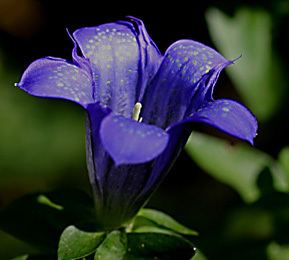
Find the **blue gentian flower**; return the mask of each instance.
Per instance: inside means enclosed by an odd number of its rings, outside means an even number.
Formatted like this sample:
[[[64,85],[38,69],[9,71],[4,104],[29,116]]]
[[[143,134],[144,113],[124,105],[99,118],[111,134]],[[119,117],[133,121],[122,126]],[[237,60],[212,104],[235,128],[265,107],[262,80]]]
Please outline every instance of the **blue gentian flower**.
[[[107,228],[118,227],[130,220],[144,204],[164,178],[185,144],[190,134],[193,122],[206,123],[234,137],[253,143],[257,128],[256,118],[243,105],[228,99],[214,100],[212,96],[215,84],[221,71],[232,62],[227,60],[214,50],[198,42],[191,40],[180,40],[172,44],[163,56],[149,36],[141,20],[128,16],[127,20],[79,29],[71,37],[74,43],[71,62],[58,58],[48,57],[37,60],[28,67],[17,86],[32,95],[49,98],[61,98],[75,102],[84,108],[87,113],[87,165],[95,199],[97,222]]]

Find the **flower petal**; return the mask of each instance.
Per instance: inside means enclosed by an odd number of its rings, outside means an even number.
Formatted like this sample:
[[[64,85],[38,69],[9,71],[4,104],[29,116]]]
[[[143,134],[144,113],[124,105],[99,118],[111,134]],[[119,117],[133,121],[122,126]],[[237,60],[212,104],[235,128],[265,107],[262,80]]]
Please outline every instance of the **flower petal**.
[[[73,101],[85,107],[89,103],[93,102],[92,93],[92,79],[88,72],[74,65],[69,63],[62,59],[48,57],[48,58],[39,59],[32,63],[26,70],[17,86],[32,95],[43,97],[57,98],[61,98]]]
[[[138,43],[140,51],[141,57],[141,71],[139,83],[137,87],[137,101],[142,99],[148,84],[153,77],[157,71],[162,60],[162,56],[156,45],[152,40],[148,34],[145,28],[144,24],[141,20],[131,16],[128,17],[130,23],[135,24],[136,36]]]
[[[223,68],[232,62],[228,61],[214,50],[200,43],[190,40],[182,40],[175,43],[168,48],[161,65],[155,77],[147,90],[144,100],[142,101],[144,109],[142,115],[144,122],[155,124],[161,128],[165,128],[170,125],[182,120],[201,105],[206,96],[211,96],[212,91],[219,74]]]
[[[106,129],[100,130],[103,121],[107,118],[111,118],[109,109],[104,109],[97,103],[95,104],[89,104],[87,108],[88,115],[87,126],[87,163],[89,171],[90,182],[91,182],[96,202],[96,221],[101,225],[108,227],[117,227],[132,218],[137,212],[140,206],[145,202],[144,200],[138,201],[138,206],[131,208],[132,204],[136,198],[143,190],[150,176],[154,160],[140,164],[136,164],[116,165],[107,150],[103,145],[103,139],[108,138],[108,143],[119,130],[114,128],[116,132],[111,136],[108,135],[103,138],[102,135],[106,133]],[[126,138],[121,145],[118,139],[117,141],[121,148],[129,143]],[[135,123],[140,125],[140,123]]]
[[[132,208],[140,208],[144,202],[148,200],[149,198],[160,184],[164,180],[172,166],[175,162],[180,154],[187,141],[187,140],[190,135],[191,131],[190,127],[186,124],[179,124],[170,128],[167,132],[169,136],[168,144],[163,152],[153,162],[151,169],[148,166],[148,172],[146,181],[142,189],[138,194],[134,201],[135,202],[130,204]]]
[[[102,123],[110,117],[109,122],[113,117],[109,110],[105,111],[97,104],[90,104],[88,107],[89,119],[87,131],[87,143],[88,163],[90,171],[90,179],[94,192],[94,196],[96,200],[96,221],[101,225],[108,227],[117,227],[133,218],[137,212],[144,204],[165,177],[185,144],[191,130],[185,125],[177,125],[168,131],[169,139],[163,152],[153,160],[143,163],[134,164],[116,165],[108,154],[107,146],[103,146],[103,135],[107,131],[105,128],[100,131],[103,126]],[[110,140],[118,131],[119,126],[109,125],[109,129],[114,129],[115,133],[108,133],[106,137],[108,142],[114,142],[114,140]],[[130,136],[125,137],[120,145],[119,140],[122,136],[117,139],[117,150],[128,144],[127,139],[131,139]],[[146,141],[145,144],[137,145],[138,150],[133,155],[138,153],[148,145],[152,145]],[[126,125],[129,119],[117,116],[124,120]],[[133,124],[143,125],[137,122],[132,121]],[[127,131],[131,132],[129,126]],[[121,120],[120,124],[124,123]],[[89,163],[92,159],[94,161]]]
[[[101,186],[102,182],[103,174],[105,174],[106,169],[106,164],[108,157],[102,146],[100,139],[99,132],[102,120],[112,112],[108,109],[105,109],[100,106],[99,103],[88,104],[87,109],[86,132],[86,156],[87,164],[90,180],[94,188],[97,188],[101,193]],[[95,173],[97,168],[97,174]]]
[[[148,40],[148,37],[144,27],[138,20],[131,18],[131,22],[127,21],[121,21],[114,23],[103,24],[97,27],[89,27],[80,29],[74,32],[73,35],[85,57],[90,60],[95,86],[95,91],[94,95],[96,100],[104,107],[110,107],[116,113],[126,117],[130,117],[135,104],[141,94],[146,83],[156,70],[160,61],[158,49]]]
[[[210,125],[228,134],[243,140],[247,141],[253,145],[253,140],[256,135],[257,127],[257,122],[255,118],[249,110],[240,104],[234,101],[225,99],[222,99],[214,101],[208,102],[205,106],[199,109],[188,121],[202,122]]]
[[[100,129],[100,135],[102,143],[104,147],[114,160],[116,165],[125,164],[137,164],[147,162],[158,156],[166,147],[168,140],[168,134],[160,128],[150,125],[145,124],[120,116],[111,114],[103,119]]]

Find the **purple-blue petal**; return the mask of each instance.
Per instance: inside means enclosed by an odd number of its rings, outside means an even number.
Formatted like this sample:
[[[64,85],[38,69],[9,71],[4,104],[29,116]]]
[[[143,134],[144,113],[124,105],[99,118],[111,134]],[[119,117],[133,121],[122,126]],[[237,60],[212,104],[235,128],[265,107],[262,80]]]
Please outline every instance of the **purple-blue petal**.
[[[158,48],[151,38],[147,32],[143,22],[139,19],[130,16],[128,18],[130,23],[136,25],[134,26],[136,33],[136,37],[139,47],[141,57],[140,62],[140,70],[141,72],[139,76],[139,81],[137,87],[137,101],[139,101],[143,98],[146,88],[148,84],[155,75],[159,67],[162,60],[162,56]]]
[[[79,67],[84,69],[85,70],[90,74],[92,75],[92,71],[91,69],[89,60],[81,55],[78,54],[78,47],[77,43],[73,37],[67,29],[67,33],[70,38],[72,41],[74,46],[72,51],[72,55],[73,63]],[[92,91],[93,94],[94,91]],[[93,88],[91,89],[93,90]]]
[[[105,24],[95,27],[82,28],[74,32],[73,35],[83,54],[90,62],[95,86],[94,96],[96,101],[99,101],[103,107],[110,107],[114,113],[122,115],[126,117],[130,117],[135,103],[139,100],[139,96],[143,93],[146,83],[154,74],[160,62],[159,52],[149,39],[144,27],[140,21],[131,17],[129,21],[121,21],[114,23]]]
[[[136,214],[140,207],[145,201],[140,199],[138,202],[138,206],[131,208],[132,205],[137,196],[142,192],[151,173],[152,165],[154,160],[148,162],[143,164],[130,164],[117,166],[103,145],[100,134],[100,129],[102,122],[111,112],[109,109],[104,109],[98,104],[89,104],[87,108],[88,115],[87,126],[87,162],[89,173],[90,181],[92,185],[95,200],[96,212],[96,220],[100,225],[104,225],[106,228],[111,227],[118,227],[132,218]],[[124,147],[127,144],[123,143]]]
[[[89,174],[90,181],[93,187],[98,193],[102,193],[102,185],[103,175],[105,174],[107,166],[106,165],[108,161],[108,156],[101,143],[99,132],[100,126],[103,119],[111,113],[111,110],[102,108],[98,103],[88,104],[87,109],[86,132],[86,154],[87,166]],[[95,173],[97,168],[97,174]]]
[[[107,227],[118,227],[122,224],[130,220],[144,204],[158,186],[163,180],[182,149],[190,133],[190,129],[183,125],[177,125],[168,131],[168,141],[164,150],[154,159],[144,163],[134,164],[116,165],[109,154],[106,147],[104,147],[100,131],[102,124],[108,117],[113,117],[109,110],[104,110],[97,104],[89,104],[88,109],[87,140],[87,155],[89,170],[89,174],[94,193],[97,217],[96,220],[100,225]],[[152,145],[145,141],[136,151],[136,153],[142,153],[142,149],[147,149],[146,145]],[[129,135],[117,145],[121,145],[121,149],[129,143]],[[118,127],[113,126],[117,133]],[[136,121],[135,124],[142,125]],[[126,124],[128,119],[124,119]],[[130,131],[130,127],[126,128]]]
[[[103,146],[113,159],[116,165],[127,164],[136,164],[148,162],[156,157],[163,152],[166,147],[168,140],[168,136],[165,131],[155,126],[141,123],[124,117],[111,114],[102,120],[100,131],[100,135]]]
[[[161,128],[165,128],[177,122],[182,120],[201,105],[206,98],[211,96],[216,81],[221,70],[226,66],[231,63],[214,50],[200,43],[190,40],[180,40],[169,47],[166,53],[158,71],[147,90],[145,97],[142,103],[144,108],[142,115],[144,122],[155,124]]]
[[[75,65],[69,63],[62,59],[49,57],[34,61],[26,70],[17,86],[32,95],[43,97],[56,98],[61,98],[73,101],[85,107],[89,103],[93,102],[92,91],[92,80],[90,74],[85,70]]]
[[[149,174],[147,179],[145,183],[143,183],[143,187],[141,191],[137,196],[134,201],[135,202],[131,204],[131,208],[140,208],[143,204],[153,193],[156,189],[166,177],[173,164],[174,164],[181,152],[186,143],[191,132],[191,129],[188,124],[178,124],[167,130],[169,136],[169,140],[165,150],[153,161],[153,167],[147,167]]]
[[[257,133],[257,123],[256,119],[249,110],[242,105],[234,101],[225,99],[222,99],[209,102],[201,108],[195,113],[192,116],[188,121],[205,123],[210,125],[228,134],[243,140],[247,141],[252,144],[255,137]]]

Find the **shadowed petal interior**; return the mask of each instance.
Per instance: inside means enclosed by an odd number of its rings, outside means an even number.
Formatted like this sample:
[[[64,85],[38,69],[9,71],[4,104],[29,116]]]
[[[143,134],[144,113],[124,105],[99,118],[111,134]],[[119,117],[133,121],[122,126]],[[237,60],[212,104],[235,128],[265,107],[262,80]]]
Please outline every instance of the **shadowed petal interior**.
[[[147,90],[143,103],[143,111],[142,116],[145,122],[156,125],[162,128],[165,128],[183,119],[187,116],[187,110],[192,108],[192,103],[201,104],[205,97],[208,90],[212,91],[214,85],[220,72],[226,64],[230,63],[218,53],[214,50],[200,43],[190,40],[180,40],[169,47],[165,55],[162,63],[155,77]]]

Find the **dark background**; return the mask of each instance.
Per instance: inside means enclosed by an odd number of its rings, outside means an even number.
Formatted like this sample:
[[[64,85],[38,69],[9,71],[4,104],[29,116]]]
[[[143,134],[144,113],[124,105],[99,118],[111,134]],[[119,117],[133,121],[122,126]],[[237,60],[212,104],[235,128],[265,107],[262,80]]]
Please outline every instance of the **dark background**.
[[[240,7],[260,8],[269,12],[273,19],[274,26],[273,35],[273,45],[278,54],[282,57],[284,71],[288,70],[289,63],[288,50],[288,28],[289,24],[288,5],[286,1],[195,1],[176,1],[158,2],[139,1],[129,2],[93,1],[83,0],[78,2],[54,0],[47,1],[27,0],[0,0],[0,56],[6,82],[0,85],[0,89],[3,93],[9,91],[9,98],[4,101],[17,108],[14,112],[2,106],[0,126],[11,126],[11,134],[4,133],[0,139],[9,149],[2,149],[0,156],[0,208],[5,206],[15,199],[28,192],[51,190],[57,188],[78,188],[89,191],[88,179],[86,175],[84,137],[84,113],[80,108],[68,102],[51,100],[40,100],[30,97],[13,87],[26,67],[37,58],[49,56],[71,59],[72,44],[65,30],[67,28],[71,31],[84,26],[92,26],[121,19],[130,14],[143,20],[150,35],[162,52],[176,40],[186,38],[194,39],[210,46],[214,46],[209,34],[204,14],[208,8],[214,6],[231,16]],[[226,234],[226,222],[229,216],[238,209],[244,209],[248,207],[234,189],[218,181],[200,169],[185,152],[183,152],[168,177],[151,199],[148,206],[167,212],[186,225],[199,231],[200,235],[195,243],[209,259],[267,259],[263,240],[249,235],[234,244]],[[280,111],[273,119],[260,125],[259,135],[256,140],[256,147],[276,158],[280,149],[288,143],[288,102],[284,102]],[[4,233],[0,233],[0,259],[11,257],[24,252],[26,246]],[[227,76],[224,72],[220,78],[216,92],[216,97],[228,97],[241,100]],[[199,127],[199,130],[219,136],[217,132],[205,127]],[[234,143],[238,141],[221,136]],[[65,153],[64,157],[57,157],[60,153]],[[4,136],[10,137],[4,141]]]

